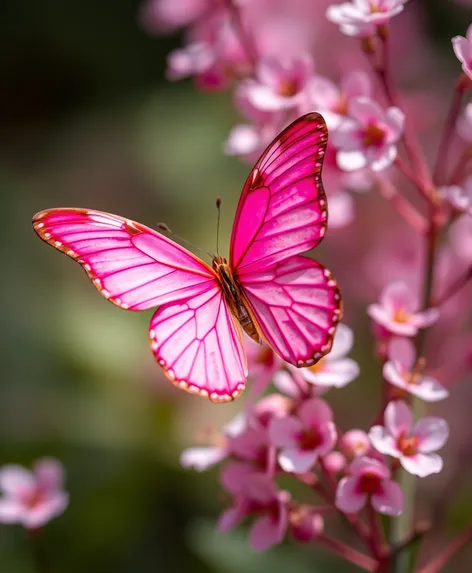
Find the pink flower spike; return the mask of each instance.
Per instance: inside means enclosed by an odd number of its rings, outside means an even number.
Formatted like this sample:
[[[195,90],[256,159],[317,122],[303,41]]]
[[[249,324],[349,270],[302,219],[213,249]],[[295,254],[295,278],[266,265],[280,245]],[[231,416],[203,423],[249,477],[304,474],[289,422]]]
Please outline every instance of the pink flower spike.
[[[399,108],[391,107],[385,111],[374,101],[366,97],[361,97],[352,100],[349,104],[348,116],[341,121],[332,138],[333,144],[338,150],[336,158],[339,168],[345,171],[353,171],[367,167],[375,171],[380,171],[392,164],[398,154],[396,145],[403,132],[405,116]]]
[[[444,446],[448,438],[449,430],[447,422],[440,418],[427,417],[420,420],[412,430],[413,415],[410,407],[403,401],[390,402],[385,411],[384,420],[385,427],[375,425],[368,433],[374,447],[380,452],[398,459],[406,471],[421,478],[441,471],[443,466],[442,458],[434,452]]]
[[[439,309],[431,309],[421,312],[417,312],[417,301],[407,284],[403,282],[389,283],[382,293],[380,299],[380,304],[371,304],[368,308],[368,314],[376,323],[382,326],[392,333],[401,336],[415,336],[419,328],[427,327],[433,324],[439,317]]]
[[[353,359],[345,357],[352,350],[354,336],[352,330],[346,325],[340,324],[335,334],[332,348],[330,352],[313,366],[306,368],[298,369],[305,381],[316,386],[342,388],[358,377],[360,369],[357,363]]]
[[[472,215],[472,176],[469,176],[464,182],[463,186],[453,185],[440,188],[440,191],[445,198],[450,204],[453,207],[458,211]]]
[[[403,494],[398,484],[390,479],[390,471],[386,465],[372,458],[362,457],[354,460],[349,467],[350,475],[341,479],[338,485],[335,502],[337,508],[346,513],[355,513],[359,511],[369,502],[378,512],[386,515],[399,516],[403,510]]]
[[[472,103],[468,103],[465,107],[462,115],[459,119],[457,123],[457,130],[462,139],[468,143],[472,143]]]
[[[341,32],[349,36],[362,36],[373,35],[376,30],[376,26],[387,24],[391,18],[403,11],[406,0],[352,0],[352,2],[346,2],[328,7],[326,14],[327,19],[334,23],[339,25]]]
[[[53,458],[44,458],[35,463],[31,472],[17,465],[6,465],[0,468],[0,490],[3,495],[0,499],[0,523],[19,523],[28,529],[34,529],[42,527],[49,521],[64,512],[68,504],[68,494],[62,489],[63,477],[63,466]]]
[[[383,375],[386,381],[395,386],[427,402],[434,402],[442,400],[448,397],[449,393],[435,378],[424,375],[421,369],[415,369],[416,358],[416,354],[414,346],[408,339],[394,337],[389,341],[388,352],[389,360],[384,364],[383,371]]]
[[[456,56],[461,63],[463,72],[470,78],[472,79],[472,23],[468,28],[467,32],[466,37],[461,36],[457,36],[452,39],[452,43],[454,52]]]
[[[369,76],[363,71],[357,70],[345,76],[340,87],[336,86],[331,80],[321,76],[316,76],[309,82],[308,91],[311,107],[323,115],[327,124],[329,129],[336,129],[347,114],[350,100],[361,96],[370,97],[372,92],[372,86]]]
[[[336,442],[337,436],[335,425],[332,421],[332,411],[324,401],[315,398],[303,402],[298,411],[298,416],[289,416],[272,420],[269,426],[269,435],[273,445],[283,448],[278,457],[279,464],[284,471],[292,473],[304,473],[310,470],[315,464],[319,456],[323,456],[332,450]]]
[[[309,79],[313,74],[313,63],[311,58],[308,54],[300,57],[282,59],[269,56],[261,60],[257,70],[257,80],[247,80],[244,85],[248,99],[251,105],[262,111],[275,111],[294,108],[301,105],[306,99],[306,87]]]

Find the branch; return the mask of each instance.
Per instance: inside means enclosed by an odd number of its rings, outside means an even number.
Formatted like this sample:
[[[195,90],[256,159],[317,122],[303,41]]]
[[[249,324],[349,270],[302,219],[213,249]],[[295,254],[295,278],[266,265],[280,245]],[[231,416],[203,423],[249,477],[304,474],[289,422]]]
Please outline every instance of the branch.
[[[428,564],[419,569],[418,573],[439,573],[446,564],[468,543],[472,541],[472,524],[453,541],[435,558]]]

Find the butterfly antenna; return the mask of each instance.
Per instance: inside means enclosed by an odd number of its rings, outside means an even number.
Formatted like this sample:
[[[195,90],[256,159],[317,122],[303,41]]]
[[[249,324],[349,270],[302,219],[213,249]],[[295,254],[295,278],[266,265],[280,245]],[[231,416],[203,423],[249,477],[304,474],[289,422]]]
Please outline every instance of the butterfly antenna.
[[[218,256],[219,254],[219,236],[220,220],[221,210],[222,200],[219,196],[216,199],[216,206],[218,211],[217,220],[217,227],[216,246],[216,250]]]
[[[198,251],[209,256],[211,258],[213,258],[213,254],[210,253],[201,248],[194,245],[190,242],[174,232],[164,223],[160,222],[157,224],[157,228],[162,231],[163,231],[172,235],[182,242],[187,244],[188,245],[193,249]]]

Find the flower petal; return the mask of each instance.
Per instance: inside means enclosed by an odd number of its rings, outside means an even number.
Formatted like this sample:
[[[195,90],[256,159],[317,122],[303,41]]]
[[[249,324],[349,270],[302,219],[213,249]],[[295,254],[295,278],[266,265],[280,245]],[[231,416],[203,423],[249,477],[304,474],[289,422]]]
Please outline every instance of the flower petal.
[[[66,509],[69,503],[69,497],[67,493],[59,492],[42,503],[36,505],[23,515],[22,522],[25,528],[35,529],[44,526],[47,522],[63,513]]]
[[[449,426],[445,419],[433,417],[425,417],[418,421],[413,431],[413,435],[419,440],[418,448],[420,452],[425,453],[433,452],[443,447],[447,441],[449,436]]]
[[[383,493],[379,494],[374,494],[372,497],[372,505],[376,511],[383,514],[393,516],[397,516],[402,513],[404,505],[404,498],[403,493],[399,485],[395,482],[388,480],[384,480],[382,484]]]
[[[416,359],[416,351],[412,342],[406,338],[394,337],[389,341],[388,354],[390,360],[401,365],[403,371],[410,371],[415,363]]]
[[[425,401],[432,402],[441,401],[449,396],[449,391],[440,384],[440,382],[433,378],[429,377],[425,377],[415,384],[408,385],[408,391],[412,394]]]
[[[27,510],[24,505],[20,503],[13,499],[0,499],[0,523],[9,524],[16,523],[20,523],[22,519],[24,514]]]
[[[304,427],[310,427],[314,424],[320,425],[320,426],[332,421],[333,417],[333,413],[329,405],[325,401],[318,398],[312,398],[312,399],[304,401],[297,413]]]
[[[358,488],[358,478],[352,477],[345,477],[340,480],[336,491],[335,504],[340,511],[347,513],[355,513],[361,510],[365,505],[367,501],[367,494],[359,493]]]
[[[353,345],[354,337],[352,329],[345,324],[342,323],[338,325],[334,338],[333,343],[331,350],[327,356],[326,355],[326,360],[330,361],[335,360],[342,358],[351,351]]]
[[[299,448],[288,448],[281,451],[278,456],[278,461],[284,472],[301,474],[310,470],[316,463],[318,456],[315,450],[303,450]]]
[[[201,472],[219,463],[227,456],[227,452],[226,448],[218,447],[199,447],[195,448],[190,448],[183,451],[180,457],[180,465],[185,468],[190,468]]]
[[[18,465],[12,465],[6,465],[0,468],[0,488],[6,495],[15,497],[24,490],[30,490],[35,487],[35,480],[33,474],[29,471]]]
[[[257,551],[263,551],[281,542],[284,536],[285,531],[281,529],[277,520],[270,516],[263,516],[256,519],[249,531],[249,544],[251,548]]]
[[[382,454],[389,455],[398,459],[401,454],[397,446],[397,443],[393,436],[389,433],[387,429],[382,426],[373,426],[369,431],[368,435],[373,447]]]
[[[276,418],[272,419],[269,425],[269,437],[273,445],[280,447],[293,447],[297,445],[298,441],[297,436],[303,429],[302,422],[297,418],[293,416],[288,416],[281,418]]]
[[[407,403],[401,400],[389,402],[385,410],[384,417],[385,425],[389,433],[396,439],[400,438],[403,435],[409,435],[413,424],[413,416],[411,408],[407,404]]]
[[[433,453],[429,454],[417,453],[416,455],[410,456],[402,456],[400,459],[401,464],[405,470],[412,474],[422,478],[441,471],[443,467],[443,459],[438,455]]]

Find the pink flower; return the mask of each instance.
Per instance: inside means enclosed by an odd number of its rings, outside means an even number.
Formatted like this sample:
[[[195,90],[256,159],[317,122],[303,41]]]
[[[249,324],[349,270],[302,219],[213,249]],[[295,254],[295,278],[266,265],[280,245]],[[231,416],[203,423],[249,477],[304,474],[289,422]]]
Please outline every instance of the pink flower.
[[[399,485],[390,479],[391,472],[386,465],[377,460],[367,457],[361,457],[354,460],[349,467],[350,475],[341,479],[338,485],[335,502],[337,508],[346,513],[355,513],[364,508],[367,503],[371,503],[374,509],[380,513],[396,517],[402,513],[404,502],[403,494]]]
[[[330,80],[321,76],[316,76],[309,82],[308,91],[310,100],[311,108],[322,114],[325,119],[329,129],[336,129],[348,112],[349,103],[351,99],[364,96],[369,98],[372,93],[372,85],[369,76],[363,71],[357,70],[346,75],[343,79],[340,88]]]
[[[457,130],[460,136],[468,143],[472,143],[472,103],[466,104],[466,106],[462,114],[457,123]]]
[[[172,80],[177,80],[181,79],[205,72],[215,63],[215,58],[213,53],[208,45],[201,43],[194,43],[172,51],[168,56],[168,60],[167,77]]]
[[[386,381],[395,386],[427,402],[435,402],[447,398],[449,394],[447,390],[434,378],[424,375],[421,368],[415,368],[416,360],[416,352],[413,344],[408,339],[393,337],[390,342],[388,349],[388,355],[389,359],[385,364],[383,368],[383,375]]]
[[[472,25],[469,25],[467,32],[466,37],[459,36],[455,36],[452,40],[453,49],[455,54],[458,59],[462,64],[462,69],[464,73],[472,79]]]
[[[247,92],[247,97],[253,106],[263,111],[274,111],[295,108],[301,105],[306,99],[306,88],[308,81],[313,76],[313,62],[308,54],[294,58],[286,58],[267,56],[261,60],[257,67],[257,80],[247,80],[244,85]]]
[[[385,427],[381,426],[374,426],[368,433],[374,447],[381,453],[398,459],[406,471],[420,477],[425,477],[434,473],[438,473],[442,470],[443,464],[442,458],[433,452],[443,447],[448,438],[449,432],[448,424],[444,419],[431,417],[422,418],[412,429],[413,415],[410,407],[404,401],[395,401],[389,403],[385,411],[384,418]]]
[[[345,171],[352,171],[366,167],[370,167],[373,171],[379,171],[386,168],[395,160],[397,153],[396,143],[402,135],[404,123],[404,114],[399,108],[391,107],[385,111],[375,102],[364,96],[350,101],[348,112],[349,116],[342,120],[332,137],[333,143],[338,150],[337,157],[338,166]]]
[[[343,434],[340,440],[340,446],[345,455],[350,459],[367,455],[371,447],[370,439],[365,431],[357,429],[352,429]]]
[[[185,468],[190,468],[199,471],[203,471],[223,461],[230,454],[229,442],[231,438],[235,439],[238,436],[244,433],[247,428],[247,417],[244,413],[240,413],[228,424],[223,429],[223,436],[218,436],[217,442],[214,446],[206,447],[198,447],[186,449],[181,453],[180,460],[180,464]]]
[[[62,489],[64,475],[62,466],[57,460],[50,458],[44,458],[37,461],[33,466],[33,472],[29,471],[18,465],[6,465],[0,468],[0,490],[3,495],[0,499],[0,523],[19,523],[29,529],[41,528],[49,521],[63,513],[67,507],[69,498],[67,493]]]
[[[417,311],[418,303],[407,284],[401,281],[388,284],[383,291],[380,298],[380,304],[371,304],[368,308],[368,314],[376,323],[382,326],[392,333],[401,336],[415,336],[419,328],[427,327],[434,323],[439,318],[439,313],[438,309],[431,309],[421,312]]]
[[[354,360],[346,357],[352,348],[353,344],[353,331],[346,325],[340,323],[335,334],[332,348],[329,353],[313,366],[306,368],[299,369],[300,373],[306,381],[312,384],[325,387],[333,387],[340,388],[345,386],[355,379],[359,374],[359,366]]]
[[[326,13],[327,18],[334,23],[339,25],[342,33],[351,36],[362,36],[373,35],[376,31],[376,26],[387,24],[392,17],[403,11],[406,0],[352,0],[352,2],[347,2],[337,5],[329,6]]]
[[[465,180],[463,186],[454,185],[439,188],[441,192],[448,202],[456,209],[461,212],[466,212],[472,216],[472,175]]]
[[[218,529],[224,532],[228,531],[236,526],[246,517],[252,514],[258,515],[249,531],[249,544],[254,550],[261,551],[281,542],[285,536],[288,528],[288,510],[290,495],[284,491],[278,492],[273,482],[266,474],[252,473],[242,477],[236,492],[234,505],[220,516],[218,523]]]
[[[289,416],[272,420],[269,426],[269,435],[273,445],[283,448],[278,457],[279,464],[285,472],[304,473],[310,470],[315,464],[319,456],[323,456],[332,450],[336,442],[337,435],[335,425],[332,420],[333,416],[330,407],[322,400],[315,398],[303,402],[298,411],[296,416]]]
[[[283,365],[282,359],[265,343],[259,344],[246,336],[245,345],[248,361],[248,366],[249,374],[253,381],[251,389],[257,395],[264,391],[271,381],[276,373]]]

